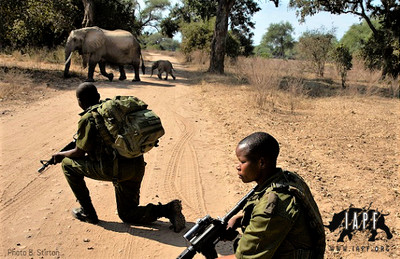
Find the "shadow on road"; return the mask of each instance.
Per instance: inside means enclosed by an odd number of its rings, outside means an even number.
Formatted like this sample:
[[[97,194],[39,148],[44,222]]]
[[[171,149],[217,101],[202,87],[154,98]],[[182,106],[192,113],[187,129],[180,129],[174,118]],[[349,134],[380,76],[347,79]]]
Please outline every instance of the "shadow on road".
[[[180,233],[176,233],[169,229],[170,223],[159,221],[150,224],[144,225],[132,225],[127,223],[106,221],[100,220],[97,226],[100,226],[107,230],[119,233],[128,233],[132,235],[141,237],[177,247],[182,247],[182,253],[189,244],[183,237],[184,234],[196,224],[192,222],[186,222],[186,228],[181,231]],[[222,242],[222,241],[217,244],[216,248],[218,253],[222,255],[228,255],[233,253],[233,243],[229,241],[227,242]],[[176,257],[179,255],[177,253]]]
[[[137,236],[157,241],[166,244],[178,247],[186,248],[187,243],[183,237],[183,235],[195,224],[189,222],[186,224],[186,228],[179,233],[175,233],[170,228],[170,223],[159,221],[150,224],[144,225],[133,225],[125,223],[120,222],[116,222],[106,221],[100,220],[98,224],[100,226],[107,230],[119,233],[128,233],[134,236]]]

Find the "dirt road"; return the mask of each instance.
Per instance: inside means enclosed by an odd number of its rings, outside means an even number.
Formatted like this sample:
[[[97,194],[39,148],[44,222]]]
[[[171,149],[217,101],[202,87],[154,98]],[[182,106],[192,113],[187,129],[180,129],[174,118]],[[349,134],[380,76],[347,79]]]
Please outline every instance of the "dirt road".
[[[10,115],[1,117],[2,134],[1,139],[1,172],[2,191],[1,196],[1,255],[15,257],[33,252],[35,256],[43,255],[53,257],[58,254],[63,258],[172,258],[178,255],[187,247],[182,236],[187,229],[178,234],[170,230],[168,221],[160,221],[150,226],[132,226],[122,223],[116,214],[116,209],[113,185],[107,182],[87,181],[93,201],[101,221],[98,225],[85,224],[72,218],[70,210],[78,205],[64,178],[59,165],[51,167],[41,174],[36,173],[39,166],[39,159],[46,159],[57,150],[70,141],[75,131],[80,110],[77,104],[74,90],[59,91],[51,97],[12,111]],[[146,101],[153,110],[161,117],[166,133],[161,140],[160,145],[144,156],[147,162],[146,175],[142,184],[141,203],[165,203],[176,198],[181,199],[189,228],[196,219],[210,213],[216,216],[235,203],[234,197],[230,198],[228,193],[219,187],[211,171],[227,171],[225,163],[211,167],[214,161],[219,161],[219,152],[215,148],[210,153],[209,146],[213,141],[208,137],[217,133],[211,122],[202,121],[200,108],[192,99],[190,86],[185,85],[185,79],[179,76],[176,81],[162,81],[144,74],[140,83],[133,83],[129,81],[111,83],[101,80],[96,84],[102,97],[112,97],[116,95],[134,95]],[[224,207],[219,206],[222,199],[226,202]],[[149,59],[156,60],[157,56],[150,56]],[[176,64],[175,69],[181,69],[180,65]],[[178,62],[169,57],[172,62]],[[212,197],[218,194],[222,197]]]
[[[40,159],[45,159],[69,142],[76,129],[80,109],[77,104],[74,89],[55,91],[50,97],[11,108],[3,108],[3,114],[0,118],[1,128],[1,196],[0,200],[1,222],[1,245],[0,256],[11,258],[175,258],[187,247],[182,235],[194,224],[195,220],[205,215],[222,216],[251,187],[240,183],[235,173],[234,148],[238,140],[255,130],[269,131],[280,140],[282,147],[280,165],[290,170],[299,171],[309,183],[323,214],[324,222],[328,223],[333,214],[352,204],[360,208],[374,201],[373,207],[391,213],[386,222],[395,237],[388,241],[381,232],[376,245],[388,247],[389,251],[373,252],[351,252],[335,251],[327,252],[327,258],[341,257],[348,258],[394,258],[400,255],[399,247],[398,160],[398,101],[385,99],[349,100],[344,99],[315,100],[313,105],[303,109],[296,114],[280,113],[270,114],[251,110],[241,95],[247,90],[236,86],[231,93],[222,86],[207,86],[195,87],[187,81],[186,67],[173,57],[166,57],[173,62],[177,72],[177,80],[162,81],[147,75],[141,76],[142,82],[107,82],[102,79],[96,83],[103,98],[118,95],[134,95],[144,100],[161,118],[166,131],[160,142],[160,146],[145,155],[147,166],[141,194],[141,204],[165,202],[177,198],[182,200],[184,213],[188,222],[187,229],[178,234],[168,229],[169,222],[161,220],[149,226],[133,226],[122,223],[116,214],[114,191],[112,183],[87,180],[93,202],[101,221],[98,225],[86,224],[72,218],[70,210],[78,205],[64,178],[59,165],[51,167],[41,174],[37,173]],[[344,243],[350,246],[372,245],[361,234],[356,243]],[[230,243],[219,245],[219,254],[231,253]],[[328,245],[336,244],[337,233],[328,233]],[[157,54],[148,55],[147,60],[156,60],[160,58]]]

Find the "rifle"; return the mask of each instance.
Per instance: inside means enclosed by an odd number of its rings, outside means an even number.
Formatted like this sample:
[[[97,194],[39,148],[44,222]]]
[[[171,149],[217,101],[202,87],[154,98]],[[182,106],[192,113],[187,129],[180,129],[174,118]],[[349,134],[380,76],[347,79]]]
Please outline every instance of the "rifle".
[[[40,162],[42,165],[38,170],[39,173],[41,173],[50,165],[54,165],[55,163],[53,158],[52,157],[48,160],[40,160]],[[76,139],[75,139],[72,141],[63,148],[59,152],[69,150],[75,148]]]
[[[216,258],[218,257],[217,253],[215,249],[215,245],[221,240],[232,240],[239,234],[238,231],[232,229],[226,230],[228,221],[241,210],[242,210],[247,201],[248,198],[253,195],[257,186],[256,186],[248,192],[223,218],[214,219],[208,215],[198,220],[194,226],[183,236],[190,244],[176,259],[189,259],[194,257],[196,253],[200,253],[204,255],[207,259]]]

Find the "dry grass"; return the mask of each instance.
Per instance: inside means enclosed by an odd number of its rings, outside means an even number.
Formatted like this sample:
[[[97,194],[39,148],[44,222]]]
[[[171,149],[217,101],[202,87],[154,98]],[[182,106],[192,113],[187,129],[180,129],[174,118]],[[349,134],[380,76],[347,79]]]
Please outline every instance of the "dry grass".
[[[0,99],[7,99],[5,98],[12,99],[21,94],[25,95],[29,93],[32,88],[33,84],[30,75],[22,71],[14,69],[10,69],[0,68],[0,78],[2,78],[0,82]]]
[[[299,106],[300,106],[306,95],[306,91],[303,78],[306,70],[302,68],[303,63],[283,60],[254,57],[255,58],[239,58],[235,65],[228,65],[228,70],[235,74],[238,80],[247,83],[252,91],[253,103],[260,109],[265,109],[273,111],[280,110],[289,110],[292,112]]]
[[[230,65],[231,63],[227,61],[227,70],[234,74],[239,81],[246,82],[253,91],[254,103],[261,109],[268,109],[273,111],[278,107],[289,109],[293,112],[307,97],[316,98],[335,96],[379,96],[391,98],[399,98],[399,80],[388,78],[384,80],[380,79],[381,75],[379,71],[374,72],[365,69],[361,61],[357,60],[354,63],[353,69],[349,71],[346,89],[342,89],[340,82],[340,78],[333,64],[327,63],[325,67],[325,74],[324,78],[318,78],[307,63],[306,61],[266,59],[255,57],[248,58],[239,58],[235,65]]]
[[[77,78],[84,73],[79,63],[75,62],[75,65],[71,66],[71,70],[75,77],[69,80],[63,80],[62,76],[64,67],[64,52],[61,47],[55,50],[41,49],[33,49],[23,52],[19,51],[15,51],[10,54],[0,54],[0,101],[13,100],[30,101],[39,98],[45,94],[47,88],[60,89],[64,89],[69,87],[81,79]]]

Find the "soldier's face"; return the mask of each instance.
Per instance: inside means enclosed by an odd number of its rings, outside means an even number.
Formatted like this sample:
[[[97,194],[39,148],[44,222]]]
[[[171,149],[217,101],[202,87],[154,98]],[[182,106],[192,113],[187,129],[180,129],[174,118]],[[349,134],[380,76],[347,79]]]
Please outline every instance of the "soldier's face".
[[[249,159],[247,146],[242,144],[243,145],[238,145],[236,149],[236,155],[239,161],[239,162],[236,168],[238,172],[239,178],[245,183],[246,183],[254,181],[258,182],[260,178],[261,174],[260,165],[259,161],[252,161]]]

